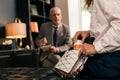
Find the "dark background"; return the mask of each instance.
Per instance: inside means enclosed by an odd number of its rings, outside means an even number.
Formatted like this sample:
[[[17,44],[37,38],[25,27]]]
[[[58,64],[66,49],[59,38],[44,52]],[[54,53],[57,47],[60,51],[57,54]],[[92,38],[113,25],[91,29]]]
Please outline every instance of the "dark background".
[[[10,22],[14,22],[14,21],[16,17],[15,8],[16,10],[15,4],[15,0],[0,0],[0,38],[5,38],[5,25]]]

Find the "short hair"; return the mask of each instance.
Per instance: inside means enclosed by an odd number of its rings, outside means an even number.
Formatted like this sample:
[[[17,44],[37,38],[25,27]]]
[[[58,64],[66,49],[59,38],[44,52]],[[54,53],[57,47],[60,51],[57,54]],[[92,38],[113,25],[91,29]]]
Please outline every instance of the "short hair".
[[[51,16],[53,10],[58,9],[56,10],[60,10],[61,14],[62,13],[61,9],[58,7],[53,7],[49,10],[51,11],[49,12]]]

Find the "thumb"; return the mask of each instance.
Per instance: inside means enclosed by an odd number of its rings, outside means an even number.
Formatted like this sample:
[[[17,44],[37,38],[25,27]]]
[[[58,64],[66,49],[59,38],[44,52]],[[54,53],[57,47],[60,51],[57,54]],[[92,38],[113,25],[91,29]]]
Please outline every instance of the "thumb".
[[[83,42],[81,43],[84,43],[86,38],[84,36],[81,41]]]

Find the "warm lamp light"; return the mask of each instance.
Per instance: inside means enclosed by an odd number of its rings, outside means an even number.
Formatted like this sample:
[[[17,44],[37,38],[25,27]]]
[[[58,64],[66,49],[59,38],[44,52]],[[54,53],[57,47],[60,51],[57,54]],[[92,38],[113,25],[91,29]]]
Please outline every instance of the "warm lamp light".
[[[7,24],[5,28],[6,32],[6,38],[15,39],[17,40],[19,37],[20,41],[20,46],[22,46],[22,38],[25,38],[26,36],[26,24],[24,23],[11,23]]]

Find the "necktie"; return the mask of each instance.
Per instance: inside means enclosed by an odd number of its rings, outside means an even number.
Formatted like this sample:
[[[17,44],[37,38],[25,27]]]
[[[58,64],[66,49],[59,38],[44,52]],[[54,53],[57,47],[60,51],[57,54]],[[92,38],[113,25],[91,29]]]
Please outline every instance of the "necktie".
[[[57,27],[54,27],[53,39],[53,43],[55,47],[56,46],[57,38]]]

